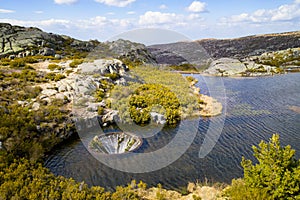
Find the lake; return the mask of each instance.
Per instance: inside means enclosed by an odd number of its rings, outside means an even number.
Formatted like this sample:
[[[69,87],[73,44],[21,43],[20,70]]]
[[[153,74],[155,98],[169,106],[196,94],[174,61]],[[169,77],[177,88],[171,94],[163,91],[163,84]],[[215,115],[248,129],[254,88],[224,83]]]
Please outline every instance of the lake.
[[[50,154],[45,161],[45,166],[51,170],[54,174],[73,178],[78,181],[83,181],[90,185],[98,185],[111,189],[118,185],[124,185],[128,183],[133,179],[138,181],[141,180],[152,186],[156,185],[160,183],[166,188],[172,189],[186,186],[188,182],[202,182],[206,180],[213,182],[223,182],[230,183],[232,178],[237,178],[243,176],[243,170],[240,165],[242,156],[254,160],[252,149],[252,145],[257,145],[262,140],[268,140],[275,133],[279,133],[282,146],[289,144],[296,150],[296,157],[300,159],[300,73],[292,73],[288,74],[269,77],[247,78],[237,78],[203,77],[200,75],[192,75],[200,81],[196,84],[201,88],[201,93],[206,94],[211,94],[207,86],[220,81],[224,84],[224,87],[226,96],[216,96],[224,105],[224,126],[216,144],[210,153],[203,158],[199,158],[199,150],[205,138],[210,125],[215,121],[220,120],[220,117],[191,119],[182,121],[180,126],[174,127],[166,127],[153,137],[145,139],[143,145],[137,152],[140,153],[147,152],[164,147],[169,142],[174,138],[182,124],[187,132],[195,130],[195,123],[197,132],[195,137],[192,143],[184,154],[177,160],[168,166],[156,171],[145,173],[127,173],[112,169],[103,164],[94,158],[86,149],[79,138],[66,142]],[[106,131],[112,131],[116,128],[110,127]]]

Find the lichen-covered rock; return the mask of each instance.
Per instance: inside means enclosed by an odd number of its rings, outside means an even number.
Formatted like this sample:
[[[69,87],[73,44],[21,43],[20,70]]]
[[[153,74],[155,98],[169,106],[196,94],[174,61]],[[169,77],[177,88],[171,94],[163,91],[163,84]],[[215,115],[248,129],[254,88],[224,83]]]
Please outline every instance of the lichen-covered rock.
[[[58,91],[53,89],[46,89],[41,92],[41,93],[46,96],[49,97],[54,95],[57,94]]]
[[[39,110],[40,106],[40,104],[36,102],[34,102],[32,106],[32,110],[36,111]]]
[[[226,76],[238,75],[246,70],[246,66],[243,63],[236,59],[228,58],[220,58],[220,59],[213,61],[208,69],[203,72],[211,75]]]
[[[67,48],[71,47],[77,50],[91,52],[99,42],[95,42],[89,41],[90,42],[81,41],[65,36],[61,36],[56,34],[43,32],[43,31],[37,28],[32,27],[28,27],[14,26],[10,24],[6,23],[0,23],[0,58],[11,54],[15,55],[19,55],[19,57],[26,57],[24,56],[39,54],[47,56],[55,56],[55,51],[62,51]]]
[[[129,70],[128,66],[127,66],[117,59],[98,59],[91,62],[87,62],[83,63],[78,66],[78,69],[80,69],[82,73],[89,74],[102,74],[100,75],[108,74],[108,73],[112,74],[116,73],[117,74],[124,75],[125,72]]]

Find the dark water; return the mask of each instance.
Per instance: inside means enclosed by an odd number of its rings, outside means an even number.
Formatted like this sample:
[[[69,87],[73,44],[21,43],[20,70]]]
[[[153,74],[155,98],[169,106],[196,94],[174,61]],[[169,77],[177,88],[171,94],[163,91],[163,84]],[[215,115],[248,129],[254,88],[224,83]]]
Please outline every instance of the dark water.
[[[299,73],[270,77],[240,79],[224,78],[223,80],[226,91],[226,97],[219,97],[227,111],[224,127],[217,143],[211,152],[205,158],[198,158],[199,150],[203,142],[209,126],[214,120],[219,120],[218,117],[210,119],[202,119],[186,120],[181,123],[185,125],[187,132],[194,129],[188,125],[194,126],[196,123],[198,127],[197,134],[192,144],[186,152],[176,161],[170,165],[160,170],[152,172],[140,174],[127,173],[118,171],[110,168],[101,163],[91,156],[79,139],[67,143],[52,153],[45,162],[45,165],[55,174],[73,178],[78,181],[84,181],[90,185],[99,185],[108,188],[113,188],[117,185],[123,185],[129,183],[132,179],[141,180],[151,185],[162,183],[165,188],[177,188],[185,185],[191,181],[203,181],[207,179],[211,181],[226,182],[230,182],[232,178],[242,177],[242,169],[240,166],[241,156],[253,159],[251,146],[256,145],[262,140],[267,140],[275,133],[279,133],[281,137],[281,141],[282,145],[290,144],[296,151],[296,157],[300,159],[300,114],[288,108],[291,106],[296,106],[300,107],[300,73]],[[179,127],[165,128],[155,136],[145,140],[139,152],[147,152],[153,149],[161,148],[174,138]],[[206,83],[211,82],[218,81],[222,78],[210,77],[206,77],[205,80],[199,75],[194,76],[200,80],[198,84],[201,88],[201,93],[209,94]]]

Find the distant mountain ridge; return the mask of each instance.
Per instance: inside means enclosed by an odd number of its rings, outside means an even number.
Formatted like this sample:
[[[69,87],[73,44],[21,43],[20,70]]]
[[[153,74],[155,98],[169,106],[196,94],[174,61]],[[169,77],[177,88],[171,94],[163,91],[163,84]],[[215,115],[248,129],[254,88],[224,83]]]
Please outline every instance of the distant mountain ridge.
[[[295,48],[300,47],[300,31],[296,31],[294,32],[289,32],[269,34],[257,35],[243,37],[239,38],[231,39],[215,39],[199,40],[195,42],[197,42],[206,49],[209,54],[214,58],[228,57],[235,58],[243,58],[251,56],[257,56],[262,54],[262,53],[274,51],[285,50],[289,48]]]
[[[259,35],[248,36],[239,38],[231,39],[205,39],[188,42],[181,42],[169,44],[164,44],[154,45],[148,46],[149,51],[154,54],[159,64],[181,64],[189,60],[195,61],[194,56],[191,60],[188,56],[186,59],[186,54],[182,57],[182,50],[179,50],[184,46],[187,48],[192,47],[192,49],[185,49],[184,51],[193,53],[200,50],[202,56],[201,59],[203,59],[203,57],[215,59],[226,57],[241,59],[252,56],[258,56],[266,52],[269,52],[283,50],[300,47],[300,31],[296,31],[294,32],[290,32]],[[197,60],[194,64],[198,64]]]

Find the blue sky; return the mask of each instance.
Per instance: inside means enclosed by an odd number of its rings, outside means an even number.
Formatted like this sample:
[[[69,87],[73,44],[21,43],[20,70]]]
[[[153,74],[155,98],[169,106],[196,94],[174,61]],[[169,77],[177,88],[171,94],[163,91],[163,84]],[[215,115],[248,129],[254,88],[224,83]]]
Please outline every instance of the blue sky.
[[[164,0],[160,1],[154,0],[46,0],[28,0],[24,1],[16,0],[0,0],[0,22],[7,22],[15,25],[28,26],[35,26],[40,28],[45,31],[60,34],[68,35],[82,40],[97,39],[101,41],[105,41],[116,35],[130,30],[144,28],[155,28],[166,29],[178,32],[193,40],[207,38],[230,38],[258,34],[300,30],[300,0],[277,0],[273,1],[251,0],[208,0],[195,1],[193,0]]]

